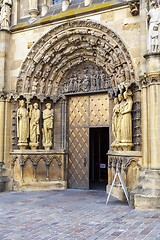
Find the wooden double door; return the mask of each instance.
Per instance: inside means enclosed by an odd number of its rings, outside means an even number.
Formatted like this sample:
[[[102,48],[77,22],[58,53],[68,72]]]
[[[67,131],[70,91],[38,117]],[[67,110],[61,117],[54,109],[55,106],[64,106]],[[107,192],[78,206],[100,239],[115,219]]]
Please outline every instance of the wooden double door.
[[[90,128],[109,127],[109,98],[106,93],[102,93],[102,94],[82,96],[69,97],[69,154],[68,177],[68,187],[71,188],[89,189],[89,169],[90,165],[89,160],[89,142],[90,144],[89,138]]]

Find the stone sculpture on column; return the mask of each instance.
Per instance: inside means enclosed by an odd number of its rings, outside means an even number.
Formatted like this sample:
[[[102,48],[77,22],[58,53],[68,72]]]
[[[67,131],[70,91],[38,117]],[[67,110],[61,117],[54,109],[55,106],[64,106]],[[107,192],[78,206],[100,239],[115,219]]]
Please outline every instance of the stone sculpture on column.
[[[154,52],[159,52],[160,48],[159,47],[159,41],[160,41],[159,37],[159,33],[160,15],[160,7],[159,7],[157,2],[156,1],[152,1],[151,5],[151,9],[147,13],[149,27],[148,32],[148,51],[149,53]]]
[[[124,99],[126,100],[123,111],[121,112],[122,116],[121,129],[121,142],[126,150],[130,150],[133,145],[132,142],[132,118],[131,113],[133,104],[132,97],[131,98],[132,93],[131,90],[129,90],[124,92]]]
[[[50,150],[50,149],[52,146],[52,139],[53,123],[53,119],[54,115],[53,113],[53,109],[51,109],[51,103],[47,103],[46,105],[46,109],[43,112],[43,131],[42,129],[43,135],[43,145],[45,149],[46,150]]]
[[[4,29],[9,30],[10,26],[10,20],[11,10],[12,4],[12,0],[2,0],[1,16],[1,29]]]
[[[114,137],[115,138],[114,143],[119,143],[116,141],[118,141],[117,137],[118,129],[118,124],[119,110],[119,103],[118,98],[115,98],[114,101],[115,105],[113,109],[112,124],[112,130]]]
[[[121,123],[122,125],[122,120],[123,116],[122,115],[122,110],[123,112],[125,102],[122,94],[120,94],[118,95],[119,105],[119,113],[118,117],[117,130],[117,143],[120,143],[121,141],[121,136],[122,126]]]
[[[30,121],[30,141],[29,145],[33,151],[34,150],[38,148],[37,147],[39,146],[39,139],[40,131],[39,124],[40,114],[40,110],[38,108],[38,103],[34,103],[33,106],[34,107],[32,110],[32,105],[30,105],[30,111],[29,115]]]
[[[19,102],[19,106],[20,106],[17,112],[17,137],[19,138],[18,143],[18,145],[21,150],[26,149],[26,148],[28,145],[27,139],[29,138],[29,121],[28,112],[26,108],[25,109],[25,104],[24,100],[20,100]]]
[[[115,139],[111,145],[114,151],[130,151],[133,146],[132,139],[132,118],[131,113],[133,104],[132,97],[131,98],[132,93],[130,89],[129,90],[124,92],[124,97],[124,99],[122,94],[120,94],[118,96],[118,100],[116,97],[115,100],[115,105],[113,109],[112,126],[112,131],[115,138]],[[119,99],[119,104],[118,105],[118,101]],[[124,100],[125,98],[125,102]]]

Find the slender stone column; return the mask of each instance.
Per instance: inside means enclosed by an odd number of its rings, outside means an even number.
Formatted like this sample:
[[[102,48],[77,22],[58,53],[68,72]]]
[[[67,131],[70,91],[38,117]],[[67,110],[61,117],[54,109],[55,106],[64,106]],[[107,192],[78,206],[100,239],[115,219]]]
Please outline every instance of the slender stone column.
[[[4,119],[5,113],[5,101],[2,96],[0,99],[0,162],[4,162],[4,135],[5,123]]]
[[[9,60],[8,58],[10,38],[10,31],[6,29],[2,29],[1,31],[0,29],[0,162],[4,162],[4,140],[5,122],[5,91],[7,88],[7,72],[8,66],[7,64]]]
[[[141,99],[142,119],[142,146],[143,160],[142,165],[143,163],[143,168],[145,168],[149,167],[149,160],[148,147],[149,149],[148,142],[148,104],[147,93],[147,89],[145,86],[142,90],[141,95]]]
[[[150,114],[150,141],[151,159],[151,168],[154,169],[160,169],[160,104],[158,104],[158,103],[160,99],[160,85],[158,84],[154,84],[149,87],[150,89],[149,95],[150,103],[149,116]]]
[[[31,17],[31,20],[34,21],[36,20],[38,15],[39,15],[38,6],[38,0],[29,0],[29,13]]]
[[[44,0],[44,2],[42,6],[42,13],[41,11],[42,16],[46,15],[47,11],[48,13],[49,8],[47,4],[47,0]]]
[[[147,60],[146,64],[147,74],[146,89],[147,90],[143,89],[143,95],[145,98],[145,102],[146,106],[142,106],[145,108],[143,109],[142,107],[144,113],[143,118],[144,116],[143,123],[143,130],[144,134],[143,139],[143,153],[144,153],[143,157],[145,165],[147,160],[147,166],[151,168],[152,169],[160,169],[160,103],[159,105],[160,97],[160,74],[159,76],[160,68],[160,54],[158,53],[152,54],[154,53],[145,55],[146,60]]]

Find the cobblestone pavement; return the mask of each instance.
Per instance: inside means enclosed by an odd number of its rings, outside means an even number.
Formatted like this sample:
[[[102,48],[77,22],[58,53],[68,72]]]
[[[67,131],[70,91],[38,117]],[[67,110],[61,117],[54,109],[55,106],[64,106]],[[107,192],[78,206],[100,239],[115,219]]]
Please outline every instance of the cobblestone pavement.
[[[106,199],[105,192],[99,191],[93,191],[69,190],[70,189],[62,191],[29,192],[20,192],[0,193],[0,240],[24,240],[50,240],[69,239],[80,240],[85,239],[89,240],[120,239],[145,239],[147,240],[160,239],[160,211],[133,210],[135,209],[125,204],[112,197],[107,207],[105,204]]]

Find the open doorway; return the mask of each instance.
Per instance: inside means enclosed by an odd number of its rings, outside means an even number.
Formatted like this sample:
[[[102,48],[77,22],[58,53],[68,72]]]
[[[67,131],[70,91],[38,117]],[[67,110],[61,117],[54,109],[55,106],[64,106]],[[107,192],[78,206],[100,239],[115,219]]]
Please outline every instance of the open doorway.
[[[89,188],[91,189],[100,190],[104,190],[105,192],[105,188],[108,183],[108,157],[106,153],[108,152],[109,148],[109,127],[100,127],[98,128],[90,128],[89,133],[90,150],[89,169]]]

